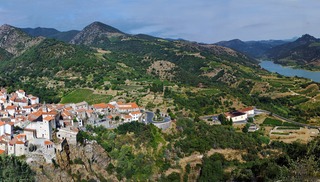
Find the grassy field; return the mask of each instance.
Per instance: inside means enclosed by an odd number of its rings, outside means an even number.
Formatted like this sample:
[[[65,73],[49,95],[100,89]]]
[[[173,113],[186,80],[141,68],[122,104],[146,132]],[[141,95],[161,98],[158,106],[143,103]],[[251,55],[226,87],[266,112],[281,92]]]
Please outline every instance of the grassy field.
[[[270,118],[266,118],[263,122],[264,125],[275,126],[282,126],[282,121],[275,119]]]
[[[84,101],[88,102],[90,104],[100,103],[103,102],[107,103],[108,102],[112,99],[112,96],[108,95],[100,94],[94,94],[92,90],[86,89],[77,89],[63,97],[61,100],[61,103],[76,103]]]

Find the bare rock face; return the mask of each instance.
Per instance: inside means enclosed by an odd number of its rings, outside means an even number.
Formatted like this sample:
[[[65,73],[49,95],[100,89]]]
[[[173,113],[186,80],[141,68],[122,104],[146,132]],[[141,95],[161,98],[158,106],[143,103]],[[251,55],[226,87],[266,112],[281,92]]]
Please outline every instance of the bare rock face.
[[[108,180],[113,181],[117,181],[116,177],[107,173],[106,168],[109,164],[111,160],[106,151],[99,145],[95,143],[88,144],[84,146],[76,145],[69,145],[67,142],[62,145],[62,150],[57,150],[56,154],[56,158],[52,164],[48,164],[43,161],[43,162],[32,167],[37,174],[36,181],[42,182],[51,181],[62,181],[68,182],[86,180],[104,181]]]
[[[16,56],[21,54],[26,50],[31,47],[40,43],[44,38],[33,38],[29,36],[25,33],[23,32],[19,29],[12,26],[8,25],[5,24],[0,27],[0,48],[4,49],[8,52]]]

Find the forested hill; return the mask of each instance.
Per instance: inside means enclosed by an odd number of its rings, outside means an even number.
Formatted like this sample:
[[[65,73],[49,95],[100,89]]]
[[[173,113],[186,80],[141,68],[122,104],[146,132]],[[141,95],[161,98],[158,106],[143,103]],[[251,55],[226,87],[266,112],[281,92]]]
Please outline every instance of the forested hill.
[[[295,41],[278,46],[277,46],[273,48],[267,52],[267,56],[275,61],[275,62],[283,65],[300,67],[304,68],[313,69],[320,69],[320,39],[318,39],[310,35],[306,34],[301,37]]]
[[[79,87],[100,88],[104,88],[107,80],[112,84],[121,83],[127,79],[131,80],[135,79],[162,80],[166,80],[181,84],[185,84],[193,86],[202,85],[209,86],[217,82],[224,83],[230,85],[245,78],[256,78],[255,70],[258,68],[257,62],[236,51],[221,46],[184,41],[171,41],[146,35],[131,35],[124,33],[117,29],[99,22],[94,22],[86,27],[71,39],[70,44],[52,39],[46,39],[39,37],[32,37],[17,28],[7,25],[1,27],[0,35],[7,33],[11,39],[0,39],[0,50],[2,62],[0,63],[1,77],[2,81],[1,86],[19,87],[29,90],[35,91],[46,99],[55,95],[57,96],[65,91]],[[54,99],[46,100],[49,102],[58,101],[58,97]],[[38,93],[44,91],[49,90],[51,94]]]

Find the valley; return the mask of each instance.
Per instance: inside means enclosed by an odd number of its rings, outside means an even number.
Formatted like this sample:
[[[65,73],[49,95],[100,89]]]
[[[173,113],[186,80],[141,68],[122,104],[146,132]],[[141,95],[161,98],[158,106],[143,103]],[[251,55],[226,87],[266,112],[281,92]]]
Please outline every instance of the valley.
[[[308,161],[318,158],[319,148],[318,129],[300,127],[299,123],[312,127],[320,127],[320,96],[319,83],[300,77],[289,77],[267,71],[261,67],[255,58],[263,56],[276,48],[290,43],[290,41],[263,41],[246,43],[236,40],[238,47],[246,49],[241,53],[226,47],[225,42],[220,45],[199,43],[182,40],[171,40],[140,34],[132,35],[100,22],[94,22],[79,31],[69,31],[61,32],[51,29],[22,29],[8,25],[0,26],[0,86],[7,89],[8,93],[21,89],[40,98],[39,103],[55,106],[84,103],[84,101],[94,108],[116,101],[120,103],[137,103],[142,111],[154,112],[155,121],[161,121],[170,116],[170,126],[162,130],[151,124],[129,120],[129,116],[115,114],[109,118],[107,113],[100,113],[100,121],[110,120],[112,127],[98,126],[89,122],[90,118],[87,114],[74,113],[76,117],[83,117],[84,125],[78,127],[79,131],[76,135],[76,141],[65,143],[52,139],[55,144],[62,147],[60,151],[55,153],[55,161],[47,162],[39,160],[28,162],[36,176],[36,181],[161,181],[229,181],[263,180],[267,181],[288,180],[298,178],[297,172],[301,166],[306,165],[314,172],[303,176],[315,178],[320,172],[315,164]],[[244,120],[242,126],[228,119],[215,122],[202,118],[221,115],[252,106],[269,112],[254,116],[254,122]],[[280,117],[286,118],[298,123],[280,121]],[[250,47],[256,48],[252,57]],[[54,132],[64,131],[61,127]]]

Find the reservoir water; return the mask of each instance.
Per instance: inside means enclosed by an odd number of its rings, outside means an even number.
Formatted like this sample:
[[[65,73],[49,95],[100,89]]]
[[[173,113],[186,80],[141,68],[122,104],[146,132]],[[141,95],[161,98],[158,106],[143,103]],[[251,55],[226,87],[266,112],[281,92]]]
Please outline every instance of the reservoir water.
[[[302,69],[294,69],[290,67],[285,67],[275,63],[271,61],[261,61],[261,63],[259,65],[263,68],[271,72],[276,72],[282,75],[287,76],[295,76],[307,78],[320,83],[320,71],[310,71]]]

